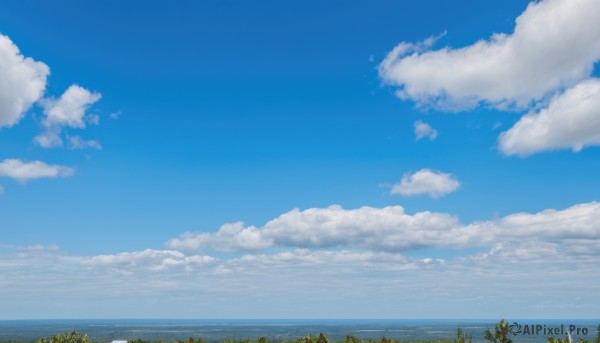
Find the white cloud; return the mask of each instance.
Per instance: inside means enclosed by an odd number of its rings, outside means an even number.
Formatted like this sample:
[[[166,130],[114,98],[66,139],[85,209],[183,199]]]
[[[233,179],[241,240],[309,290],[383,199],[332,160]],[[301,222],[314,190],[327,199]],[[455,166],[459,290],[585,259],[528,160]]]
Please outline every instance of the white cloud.
[[[81,149],[92,148],[97,150],[101,150],[102,148],[101,144],[97,141],[95,140],[85,140],[81,137],[79,136],[69,136],[67,139],[68,148],[71,149]]]
[[[335,268],[343,268],[355,270],[362,269],[395,271],[404,270],[415,270],[444,265],[447,262],[443,259],[423,258],[421,259],[409,258],[397,253],[366,251],[340,250],[313,250],[301,248],[288,251],[279,252],[271,254],[247,254],[237,258],[223,261],[222,267],[230,272],[241,273],[250,270],[257,271],[262,269],[264,270],[286,268],[292,265],[296,268],[307,267],[328,266],[335,266]]]
[[[563,210],[557,210],[549,209],[534,214],[524,213],[520,213],[509,215],[497,221],[493,221],[471,224],[474,226],[493,233],[495,239],[504,240],[509,239],[520,240],[528,238],[532,240],[540,239],[555,242],[570,239],[585,239],[600,240],[600,203],[596,202],[590,202],[573,206]]]
[[[45,117],[43,123],[46,131],[34,138],[34,142],[45,148],[64,146],[60,134],[64,127],[77,128],[81,129],[86,127],[86,123],[93,124],[98,124],[99,120],[98,115],[86,115],[87,109],[101,98],[101,94],[97,93],[93,93],[86,89],[77,85],[71,85],[61,96],[59,99],[45,99],[42,103],[44,110]]]
[[[101,94],[89,91],[77,85],[72,85],[63,93],[59,99],[42,99],[45,90],[47,78],[50,73],[48,66],[41,62],[36,62],[32,58],[23,56],[16,45],[6,36],[0,34],[0,85],[0,127],[10,127],[18,123],[30,107],[37,102],[43,107],[45,116],[42,122],[45,131],[34,138],[34,142],[44,148],[60,147],[64,145],[61,136],[62,128],[85,128],[87,124],[97,125],[99,121],[99,116],[95,114],[86,114],[87,109],[101,98]],[[96,141],[91,140],[85,141],[76,135],[68,143],[69,148],[78,149],[88,147],[99,149],[101,145]]]
[[[210,233],[193,233],[188,231],[183,233],[179,238],[175,238],[168,241],[166,243],[167,246],[172,249],[176,249],[196,251],[200,251],[207,245],[211,242],[212,237]]]
[[[265,249],[272,245],[272,241],[261,236],[257,228],[252,226],[247,227],[241,222],[223,224],[216,233],[196,233],[186,232],[179,237],[169,240],[166,244],[169,248],[199,251],[208,246],[219,251],[253,251]]]
[[[478,41],[472,45],[457,49],[447,47],[433,51],[427,49],[426,45],[402,42],[388,54],[379,67],[380,76],[385,83],[399,86],[398,94],[401,98],[414,100],[420,105],[437,107],[448,110],[470,109],[482,101],[502,109],[511,106],[524,108],[558,90],[569,87],[590,76],[594,64],[600,57],[600,23],[596,14],[600,12],[600,2],[593,0],[546,0],[530,3],[526,10],[516,20],[516,25],[513,34],[494,34],[490,39]]]
[[[4,159],[0,164],[0,176],[10,177],[11,178],[21,182],[25,182],[32,179],[45,178],[67,177],[74,175],[74,170],[68,167],[57,165],[49,165],[40,161],[24,162],[17,159]]]
[[[48,66],[41,62],[34,61],[32,58],[23,56],[16,45],[6,36],[0,34],[0,76],[0,118],[0,127],[10,127],[18,123],[32,104],[39,100],[45,91],[47,77],[50,72]]]
[[[63,142],[60,136],[60,130],[47,130],[47,131],[35,137],[34,138],[34,142],[44,148],[61,147],[63,146]]]
[[[421,212],[412,215],[406,214],[402,207],[394,206],[382,208],[364,207],[351,210],[344,209],[337,205],[324,208],[313,208],[302,211],[294,209],[266,223],[262,228],[246,227],[240,222],[224,225],[215,233],[184,233],[180,238],[167,241],[169,248],[179,248],[193,250],[200,250],[205,247],[228,251],[240,251],[259,250],[277,246],[312,248],[345,247],[352,246],[373,249],[396,250],[406,250],[424,245],[451,244],[462,244],[462,242],[450,242],[448,235],[453,233],[452,229],[459,226],[457,218],[443,213]]]
[[[22,246],[18,247],[17,246],[17,250],[34,252],[51,251],[56,251],[61,250],[59,246],[54,244],[50,245],[35,244],[35,245]]]
[[[511,128],[500,135],[499,140],[500,151],[508,155],[515,154],[525,156],[541,151],[565,148],[569,148],[575,151],[580,151],[584,146],[600,145],[600,79],[588,79],[561,94],[557,95],[551,99],[548,107],[525,115]]]
[[[100,119],[99,115],[95,114],[88,114],[85,118],[86,122],[92,125],[99,125],[100,121]]]
[[[222,251],[252,251],[264,249],[272,245],[271,239],[263,237],[257,228],[252,226],[245,227],[241,221],[233,224],[226,224],[222,225],[217,233],[212,238],[212,243],[215,248]]]
[[[600,273],[597,267],[600,252],[600,203],[591,202],[559,210],[546,210],[535,213],[516,213],[498,219],[461,225],[456,218],[451,225],[424,225],[434,217],[429,211],[408,215],[400,207],[344,209],[338,206],[290,211],[256,229],[260,237],[273,239],[273,249],[259,253],[227,254],[218,259],[202,254],[187,255],[175,250],[147,250],[95,256],[74,256],[42,246],[23,248],[4,246],[0,254],[0,287],[3,306],[11,311],[31,303],[31,310],[41,303],[56,308],[68,298],[75,307],[82,302],[81,313],[89,313],[89,306],[114,308],[115,301],[129,304],[122,311],[136,305],[130,316],[144,308],[146,313],[164,316],[170,307],[174,316],[181,315],[181,307],[193,303],[202,303],[198,316],[207,305],[219,309],[235,307],[235,313],[218,313],[222,315],[288,316],[300,313],[310,315],[316,309],[343,308],[334,315],[364,315],[364,308],[346,307],[348,303],[376,304],[376,312],[369,313],[374,317],[387,308],[389,317],[397,316],[399,305],[417,308],[424,317],[442,313],[454,317],[458,307],[462,316],[484,316],[493,304],[497,311],[516,317],[525,314],[534,317],[559,309],[561,314],[595,316],[598,308],[597,285],[600,280]],[[427,257],[415,257],[381,249],[381,242],[405,239],[411,249],[427,248]],[[244,231],[237,222],[234,229],[227,227],[230,236]],[[545,303],[548,294],[567,301]],[[285,313],[268,312],[283,302]],[[453,257],[449,257],[446,248],[454,248]],[[524,309],[535,312],[509,312]],[[573,293],[581,300],[573,301]],[[451,218],[449,214],[435,214]]]
[[[295,209],[284,214],[266,223],[264,227],[259,230],[259,235],[279,246],[307,247],[334,247],[353,246],[373,249],[396,250],[404,250],[414,248],[422,245],[435,244],[434,241],[445,239],[445,235],[458,225],[457,219],[453,216],[441,213],[425,212],[419,212],[413,215],[406,214],[403,208],[399,206],[392,206],[381,208],[375,208],[366,206],[356,209],[348,210],[336,205],[325,208],[313,208],[302,211]],[[432,236],[421,234],[428,231]]]
[[[45,125],[50,126],[56,125],[59,126],[66,126],[74,128],[85,128],[84,114],[89,106],[98,101],[102,96],[98,93],[93,93],[84,88],[77,85],[71,85],[61,96],[58,100],[46,100],[43,105],[46,116],[44,120]]]
[[[438,130],[434,129],[428,124],[419,120],[414,122],[414,130],[416,138],[417,141],[421,139],[426,137],[430,139],[430,140],[434,140],[436,139],[438,135]]]
[[[184,267],[204,265],[215,261],[214,257],[200,255],[186,256],[179,251],[147,249],[143,251],[131,252],[127,252],[111,255],[101,255],[95,256],[85,259],[82,263],[86,265],[94,266],[101,265],[116,265],[124,267],[135,267],[146,268],[152,270],[163,270],[172,267],[184,266]]]
[[[460,186],[460,182],[451,174],[433,171],[429,169],[422,169],[412,174],[408,173],[404,174],[400,182],[392,186],[391,194],[398,194],[405,196],[428,195],[433,198],[438,198],[453,192],[457,190]]]
[[[207,248],[230,251],[245,251],[275,248],[346,249],[366,249],[378,251],[406,251],[424,248],[463,248],[503,246],[503,255],[516,254],[535,256],[553,251],[557,254],[572,256],[587,255],[600,255],[600,203],[593,202],[576,205],[563,210],[546,210],[536,213],[517,213],[495,220],[476,222],[466,225],[461,224],[457,218],[447,213],[423,212],[408,215],[401,206],[393,206],[381,208],[365,207],[347,210],[336,205],[325,208],[313,208],[305,210],[294,209],[268,222],[262,227],[244,227],[242,223],[225,224],[215,233],[185,233],[179,238],[168,241],[166,245],[173,249],[200,250]]]

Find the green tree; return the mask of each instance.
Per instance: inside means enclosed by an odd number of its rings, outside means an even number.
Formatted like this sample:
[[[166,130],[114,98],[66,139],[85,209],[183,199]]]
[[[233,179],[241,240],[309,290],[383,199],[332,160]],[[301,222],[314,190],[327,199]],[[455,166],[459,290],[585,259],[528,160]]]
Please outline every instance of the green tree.
[[[68,333],[64,333],[56,335],[51,338],[44,337],[39,340],[38,343],[92,343],[87,334],[81,333],[77,333],[76,331],[72,331]]]
[[[322,333],[320,333],[318,337],[316,339],[316,343],[329,343],[329,341],[327,337]]]
[[[486,329],[484,337],[486,340],[492,343],[513,343],[513,341],[507,337],[510,334],[508,322],[503,319],[495,325],[495,330],[493,334],[489,329]]]
[[[470,334],[465,334],[459,327],[457,330],[457,338],[456,343],[470,343],[472,342],[472,338]]]
[[[597,336],[594,341],[589,340],[589,341],[582,338],[579,339],[578,343],[600,343],[600,325],[598,325],[598,331]],[[551,336],[551,337],[548,338],[548,343],[569,343],[568,339],[558,339]]]
[[[312,334],[309,333],[306,337],[297,339],[296,342],[299,343],[314,343],[314,337],[313,339]]]

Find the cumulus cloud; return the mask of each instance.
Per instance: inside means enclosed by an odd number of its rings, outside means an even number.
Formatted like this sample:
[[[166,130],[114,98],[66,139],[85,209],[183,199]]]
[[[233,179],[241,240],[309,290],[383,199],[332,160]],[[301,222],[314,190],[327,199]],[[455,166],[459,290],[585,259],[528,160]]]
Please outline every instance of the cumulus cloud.
[[[4,159],[0,164],[0,176],[10,177],[11,178],[21,182],[26,182],[32,179],[66,177],[74,175],[74,170],[68,167],[57,165],[49,165],[43,162],[39,161],[25,162],[18,159]]]
[[[393,49],[379,65],[379,75],[386,84],[398,86],[397,94],[401,99],[415,101],[419,107],[432,107],[447,111],[469,110],[483,103],[501,110],[530,110],[515,125],[499,137],[499,148],[504,154],[526,156],[543,151],[568,148],[576,152],[587,146],[598,145],[600,141],[600,125],[595,114],[600,107],[598,89],[599,79],[590,78],[595,64],[600,60],[600,42],[596,38],[600,33],[600,23],[594,14],[600,12],[600,3],[593,0],[546,0],[530,3],[527,8],[516,20],[514,31],[510,34],[496,33],[489,38],[461,48],[446,47],[435,50],[431,49],[434,38],[418,43],[402,42]],[[416,140],[426,136],[418,134],[415,126]]]
[[[416,138],[417,141],[421,139],[426,137],[430,139],[430,140],[434,140],[436,139],[438,135],[438,131],[437,130],[432,128],[430,125],[419,120],[420,121],[415,121],[414,126],[414,130]]]
[[[295,209],[284,214],[270,221],[258,233],[266,239],[272,240],[274,244],[281,246],[308,247],[327,247],[350,246],[389,250],[404,250],[429,244],[438,239],[444,239],[445,235],[458,225],[457,219],[453,216],[444,213],[424,212],[419,212],[413,215],[407,214],[401,206],[394,206],[378,208],[365,206],[357,209],[347,210],[337,205],[326,208],[313,208],[302,211]],[[431,236],[422,234],[427,231]]]
[[[16,45],[6,36],[0,34],[0,83],[0,127],[11,127],[18,123],[32,105],[36,102],[43,107],[44,113],[43,125],[45,130],[39,135],[34,138],[34,142],[43,148],[59,147],[64,145],[61,136],[62,129],[66,127],[82,129],[88,124],[96,125],[100,122],[97,114],[86,114],[87,109],[101,98],[101,94],[89,91],[77,85],[72,85],[57,99],[50,98],[42,99],[46,86],[47,77],[50,73],[49,67],[44,63],[35,61],[31,58],[23,56]],[[86,141],[75,135],[68,143],[69,148],[73,149],[92,148],[99,149],[100,145],[97,141],[91,140]]]
[[[547,108],[525,115],[511,128],[500,135],[499,140],[500,149],[504,154],[525,156],[541,151],[565,148],[569,148],[575,151],[580,151],[584,146],[600,145],[600,79],[587,79],[563,93],[552,98]]]
[[[600,203],[596,202],[590,202],[573,206],[563,210],[557,210],[549,209],[534,214],[524,213],[520,213],[509,215],[499,220],[472,224],[471,226],[482,229],[493,234],[493,239],[505,240],[507,239],[516,240],[520,240],[529,238],[534,240],[539,238],[543,240],[555,242],[562,242],[566,240],[583,239],[600,240]]]
[[[398,194],[404,196],[428,195],[432,198],[439,198],[455,191],[460,187],[460,183],[452,174],[439,172],[428,169],[422,169],[414,173],[408,173],[404,174],[400,182],[392,186],[391,194]]]
[[[438,50],[424,50],[417,44],[402,42],[388,54],[379,67],[380,76],[386,83],[399,86],[398,95],[404,99],[411,99],[422,105],[432,105],[443,109],[458,110],[472,108],[482,101],[499,108],[514,106],[522,108],[560,89],[574,85],[591,74],[594,64],[600,57],[600,43],[597,38],[600,33],[600,22],[595,14],[600,12],[600,2],[593,0],[546,0],[539,2],[532,2],[516,20],[516,25],[513,34],[495,34],[490,38],[459,49],[446,47]]]
[[[245,226],[240,222],[224,225],[215,233],[185,233],[179,238],[171,240],[165,243],[171,248],[198,250],[204,247],[227,251],[238,251],[259,250],[277,246],[309,248],[317,247],[321,248],[350,246],[374,249],[395,250],[404,250],[430,244],[447,239],[453,228],[459,226],[456,217],[441,213],[421,212],[412,215],[406,214],[401,206],[393,206],[381,208],[366,207],[350,210],[344,209],[337,205],[326,208],[313,208],[302,211],[294,209],[270,221],[260,228]]]
[[[56,100],[47,100],[43,105],[46,117],[44,121],[46,125],[51,126],[53,125],[66,126],[74,128],[85,128],[86,124],[84,120],[84,116],[88,107],[99,100],[102,96],[98,93],[93,93],[86,89],[77,85],[72,85]]]
[[[516,213],[494,220],[461,224],[456,217],[446,213],[422,212],[407,214],[401,206],[393,206],[381,208],[365,207],[348,210],[336,205],[325,208],[313,208],[304,210],[294,209],[268,222],[262,227],[245,226],[241,223],[227,224],[215,233],[185,233],[181,237],[168,241],[167,245],[172,249],[199,250],[207,248],[230,251],[248,251],[250,246],[255,250],[272,248],[331,249],[365,249],[383,252],[398,252],[426,248],[453,248],[502,247],[503,256],[529,255],[534,256],[551,253],[574,256],[581,255],[600,255],[600,203],[593,202],[573,206],[563,210],[546,210],[536,213]]]
[[[101,94],[90,91],[77,85],[71,85],[61,96],[59,99],[45,99],[42,103],[45,116],[42,123],[46,131],[35,137],[34,142],[45,148],[59,147],[64,145],[60,136],[64,127],[84,129],[87,124],[98,124],[99,119],[97,115],[86,115],[87,109],[101,98]],[[79,148],[85,147],[80,144]],[[79,143],[84,143],[81,139]]]
[[[0,79],[0,127],[10,127],[18,123],[32,104],[39,100],[42,96],[45,90],[47,78],[50,72],[48,66],[41,62],[35,61],[32,58],[23,56],[20,52],[18,47],[6,36],[0,34],[0,75],[3,75]]]
[[[255,251],[264,249],[269,247],[273,244],[271,240],[263,238],[257,228],[252,226],[247,227],[241,222],[223,224],[216,233],[196,233],[186,232],[179,237],[169,240],[166,244],[169,248],[199,251],[207,246],[220,251]]]
[[[180,237],[172,239],[166,242],[166,244],[169,248],[174,249],[197,251],[202,250],[205,246],[209,244],[212,238],[211,233],[203,233],[205,232],[197,233],[193,233],[188,231],[180,235]]]

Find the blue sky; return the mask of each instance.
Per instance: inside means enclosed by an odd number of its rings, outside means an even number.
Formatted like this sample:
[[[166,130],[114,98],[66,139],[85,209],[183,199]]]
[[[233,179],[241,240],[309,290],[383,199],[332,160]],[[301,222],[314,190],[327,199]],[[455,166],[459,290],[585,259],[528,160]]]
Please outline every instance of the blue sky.
[[[0,284],[0,318],[143,317],[170,318],[404,318],[597,317],[600,299],[592,286],[598,282],[600,166],[600,88],[596,63],[599,58],[597,4],[590,0],[546,0],[538,2],[426,1],[323,2],[319,1],[264,1],[150,2],[6,1],[0,11],[0,272],[6,276]]]

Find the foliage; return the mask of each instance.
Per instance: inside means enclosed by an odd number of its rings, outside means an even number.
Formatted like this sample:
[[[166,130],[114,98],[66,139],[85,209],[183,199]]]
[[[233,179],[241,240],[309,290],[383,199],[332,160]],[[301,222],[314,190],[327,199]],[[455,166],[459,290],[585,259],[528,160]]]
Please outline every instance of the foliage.
[[[507,337],[510,334],[508,322],[503,319],[495,325],[495,330],[493,334],[489,329],[486,329],[484,336],[486,340],[492,343],[513,343],[513,341]]]
[[[471,343],[472,341],[471,335],[469,334],[465,334],[459,327],[457,330],[457,338],[456,343]]]
[[[296,340],[296,343],[329,343],[329,341],[327,337],[322,333],[321,333],[316,337],[314,337],[310,334],[307,336],[303,338]]]
[[[597,329],[598,331],[597,336],[594,341],[590,340],[586,340],[582,338],[579,339],[578,343],[600,343],[600,325],[598,325]],[[548,340],[548,343],[569,343],[567,339],[557,339],[551,336]]]
[[[39,340],[38,343],[91,343],[90,338],[85,334],[78,333],[75,331],[70,331],[72,332],[56,335],[51,338],[44,337]]]
[[[456,340],[420,340],[402,341],[388,338],[384,336],[380,339],[364,339],[351,335],[347,335],[343,341],[331,342],[325,334],[321,333],[317,336],[313,336],[310,334],[305,337],[290,341],[282,341],[278,343],[472,343],[472,336],[459,328],[456,334]],[[51,338],[43,337],[36,342],[32,341],[27,343],[98,343],[93,341],[85,334],[72,331],[52,336]],[[510,332],[508,322],[502,319],[500,322],[496,324],[493,333],[489,329],[485,331],[484,338],[491,343],[514,343],[509,337]],[[158,340],[153,341],[138,339],[129,341],[129,343],[205,343],[204,339],[191,337],[186,340],[174,340],[170,341]],[[233,338],[219,341],[218,343],[269,343],[266,337],[262,336],[255,340],[245,339],[237,339]],[[578,343],[600,343],[600,326],[599,324],[597,337],[593,340],[589,340],[579,339]],[[568,343],[567,339],[560,338],[548,337],[548,343]],[[13,341],[0,341],[0,343],[20,343]]]

